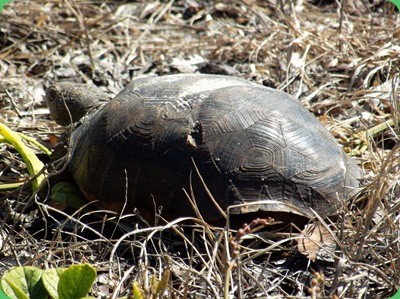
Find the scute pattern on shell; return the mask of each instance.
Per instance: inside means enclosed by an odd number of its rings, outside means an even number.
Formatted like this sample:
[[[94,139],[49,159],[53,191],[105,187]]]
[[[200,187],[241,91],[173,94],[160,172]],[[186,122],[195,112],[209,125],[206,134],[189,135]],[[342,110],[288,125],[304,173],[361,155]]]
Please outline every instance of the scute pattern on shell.
[[[223,209],[236,204],[272,199],[274,203],[235,209],[234,213],[250,212],[260,210],[297,212],[286,205],[276,204],[276,201],[291,204],[311,216],[311,208],[323,216],[335,213],[341,201],[358,186],[358,167],[347,157],[331,135],[315,117],[290,96],[282,92],[237,78],[222,76],[186,74],[152,78],[136,79],[112,100],[75,131],[72,139],[73,148],[69,167],[77,183],[89,199],[98,199],[103,207],[121,211],[126,197],[126,211],[130,212],[135,208],[154,211],[154,205],[163,207],[163,213],[180,216],[193,214],[192,209],[182,189],[190,190],[191,183],[199,207],[205,219],[214,219],[221,216],[213,206],[199,178],[193,171],[193,159],[212,194]]]

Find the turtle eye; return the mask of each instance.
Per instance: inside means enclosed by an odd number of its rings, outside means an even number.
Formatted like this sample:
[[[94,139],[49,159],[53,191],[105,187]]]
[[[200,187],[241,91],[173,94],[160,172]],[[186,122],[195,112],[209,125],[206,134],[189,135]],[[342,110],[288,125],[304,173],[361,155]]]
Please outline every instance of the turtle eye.
[[[54,99],[56,95],[56,93],[54,89],[56,89],[53,86],[49,87],[46,91],[46,100],[49,101],[54,101]]]
[[[56,86],[50,86],[46,91],[46,100],[49,101],[54,102],[59,97],[60,93]]]

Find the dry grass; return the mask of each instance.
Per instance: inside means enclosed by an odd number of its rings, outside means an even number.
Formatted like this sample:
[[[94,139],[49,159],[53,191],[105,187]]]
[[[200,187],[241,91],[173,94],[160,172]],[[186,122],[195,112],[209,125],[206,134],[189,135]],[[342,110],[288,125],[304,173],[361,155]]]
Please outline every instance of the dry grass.
[[[269,297],[318,298],[383,298],[393,295],[400,286],[399,181],[399,132],[398,119],[400,47],[400,16],[392,4],[385,1],[306,1],[258,1],[254,0],[230,1],[209,1],[203,6],[203,1],[140,1],[136,2],[67,0],[31,1],[14,0],[4,8],[0,17],[0,99],[1,121],[15,129],[47,143],[49,134],[58,134],[62,131],[50,120],[43,98],[45,88],[55,81],[91,82],[114,94],[135,77],[145,74],[163,74],[200,71],[215,71],[236,75],[283,90],[299,98],[333,133],[349,153],[354,154],[364,172],[362,193],[344,207],[340,219],[329,225],[336,228],[336,250],[330,253],[332,260],[318,260],[311,264],[297,252],[295,240],[299,233],[280,234],[247,232],[239,236],[245,242],[230,248],[227,229],[210,227],[200,221],[193,230],[183,226],[180,220],[166,225],[127,227],[116,221],[105,223],[105,213],[100,211],[101,221],[91,213],[79,211],[71,216],[58,212],[45,203],[46,194],[33,194],[27,188],[1,197],[2,210],[0,266],[2,271],[13,265],[34,265],[47,268],[89,262],[97,268],[99,275],[93,294],[103,298],[115,298],[129,292],[132,281],[136,280],[146,285],[153,274],[161,277],[163,271],[171,270],[172,279],[165,298],[221,298],[226,291],[235,298]],[[13,149],[2,144],[0,151],[0,181],[7,182],[25,174],[24,166]],[[391,120],[393,125],[378,132],[370,129]]]

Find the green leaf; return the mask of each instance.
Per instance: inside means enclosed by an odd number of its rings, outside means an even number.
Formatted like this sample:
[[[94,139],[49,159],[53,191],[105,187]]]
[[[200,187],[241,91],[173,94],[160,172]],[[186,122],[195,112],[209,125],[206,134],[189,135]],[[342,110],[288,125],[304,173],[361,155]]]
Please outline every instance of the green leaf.
[[[31,298],[40,299],[46,299],[48,296],[48,294],[42,283],[41,276],[43,271],[37,268],[31,267],[15,267],[6,271],[3,276],[1,280],[1,287],[6,295],[14,299],[27,299]]]
[[[6,296],[6,295],[0,287],[0,299],[12,299],[10,297]]]
[[[43,284],[45,288],[49,294],[53,299],[59,299],[58,292],[58,285],[60,277],[63,272],[67,270],[66,268],[54,268],[56,269],[51,269],[45,270],[43,274],[42,273],[42,278]]]
[[[0,134],[5,138],[7,142],[12,144],[19,153],[23,159],[27,167],[29,173],[31,177],[36,175],[43,169],[44,165],[37,157],[32,150],[25,145],[22,141],[18,134],[13,131],[5,125],[0,123]],[[45,178],[45,174],[40,174],[32,183],[33,190],[37,190],[41,183]]]
[[[54,201],[60,203],[64,203],[68,206],[73,208],[78,209],[88,203],[84,198],[81,191],[79,189],[74,183],[68,182],[60,182],[55,184],[51,190],[50,198]]]
[[[141,288],[140,284],[136,281],[134,281],[132,286],[133,288],[133,298],[136,299],[144,299],[145,297],[145,293],[143,289]]]
[[[152,275],[150,282],[150,294],[154,295],[151,297],[154,298],[155,298],[157,293],[156,292],[157,287],[158,283],[157,279],[155,275]]]
[[[13,298],[20,299],[29,299],[29,298],[25,292],[19,287],[15,284],[13,283],[11,279],[5,279],[8,285],[11,289],[11,292],[10,290],[6,290],[9,295]]]
[[[168,285],[170,274],[170,270],[166,270],[163,274],[161,279],[159,283],[157,284],[156,291],[155,295],[158,296],[162,295],[162,292],[163,294],[165,290]]]
[[[392,297],[388,298],[391,299],[400,299],[400,288],[397,293]]]
[[[94,268],[88,264],[82,264],[80,265],[75,265],[70,267],[61,274],[58,285],[58,293],[59,299],[78,299],[86,297],[96,277],[96,272]]]
[[[4,5],[11,1],[12,0],[0,0],[0,13]]]

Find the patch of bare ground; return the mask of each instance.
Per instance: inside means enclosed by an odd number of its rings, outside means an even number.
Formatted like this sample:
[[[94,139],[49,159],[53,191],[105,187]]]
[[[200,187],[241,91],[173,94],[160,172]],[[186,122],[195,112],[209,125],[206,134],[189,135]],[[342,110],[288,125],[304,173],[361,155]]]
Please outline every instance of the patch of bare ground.
[[[0,120],[16,131],[23,132],[46,144],[52,144],[50,137],[63,131],[51,121],[43,96],[46,88],[54,81],[68,81],[93,83],[114,95],[134,78],[141,76],[196,72],[234,75],[285,91],[295,96],[322,121],[341,143],[349,154],[354,156],[363,172],[363,187],[357,196],[344,205],[339,219],[324,224],[331,229],[334,246],[312,262],[298,252],[296,239],[302,238],[296,227],[285,233],[252,232],[261,223],[253,222],[238,233],[199,222],[192,231],[179,220],[165,225],[161,218],[155,226],[121,224],[117,218],[106,223],[106,213],[100,211],[64,213],[49,205],[46,190],[33,194],[28,187],[1,194],[1,238],[0,267],[2,272],[14,265],[34,265],[43,269],[87,262],[95,266],[99,274],[91,295],[101,298],[114,298],[130,294],[133,280],[147,286],[153,274],[160,278],[164,271],[171,271],[171,279],[163,298],[287,298],[388,298],[400,288],[400,273],[399,114],[400,15],[391,2],[377,0],[335,1],[258,1],[254,0],[230,1],[149,1],[15,0],[5,6],[0,16]],[[25,165],[11,146],[0,143],[0,183],[27,180]]]

